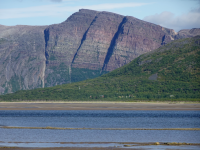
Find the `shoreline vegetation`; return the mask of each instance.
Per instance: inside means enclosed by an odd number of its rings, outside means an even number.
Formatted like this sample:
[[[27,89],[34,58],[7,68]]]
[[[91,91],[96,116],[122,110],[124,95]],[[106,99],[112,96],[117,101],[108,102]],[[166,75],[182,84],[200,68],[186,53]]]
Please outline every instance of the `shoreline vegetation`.
[[[188,103],[195,104],[200,104],[200,100],[199,99],[193,100],[195,101],[190,100],[186,101],[187,100],[181,100],[169,99],[167,100],[162,100],[164,101],[156,100],[130,100],[124,101],[106,100],[91,101],[89,100],[14,100],[8,101],[4,100],[0,100],[0,104],[3,103],[160,103],[175,104],[179,104],[177,103],[182,104]]]

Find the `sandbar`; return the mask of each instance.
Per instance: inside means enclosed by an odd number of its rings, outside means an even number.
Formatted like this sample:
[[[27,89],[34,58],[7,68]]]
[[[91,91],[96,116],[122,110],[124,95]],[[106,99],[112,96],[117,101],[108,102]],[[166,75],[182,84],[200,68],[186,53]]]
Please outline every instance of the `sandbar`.
[[[195,110],[200,111],[200,103],[196,103],[178,102],[129,102],[0,102],[0,110],[185,110]]]
[[[2,149],[2,150],[6,149],[7,150],[127,150],[127,148],[120,148],[106,147],[107,148],[103,147],[59,147],[43,148],[37,148],[21,147],[7,147],[3,148],[3,147],[1,148],[0,146],[0,150]],[[144,150],[142,149],[137,149],[140,150]]]
[[[12,147],[14,148],[10,147],[2,148],[0,146],[0,150],[2,149],[2,150],[6,149],[7,150],[127,150],[127,148],[122,148],[106,147],[107,148],[101,147],[60,147],[44,148],[30,148],[16,147]],[[136,150],[145,150],[143,149],[139,148],[141,149],[133,149]]]

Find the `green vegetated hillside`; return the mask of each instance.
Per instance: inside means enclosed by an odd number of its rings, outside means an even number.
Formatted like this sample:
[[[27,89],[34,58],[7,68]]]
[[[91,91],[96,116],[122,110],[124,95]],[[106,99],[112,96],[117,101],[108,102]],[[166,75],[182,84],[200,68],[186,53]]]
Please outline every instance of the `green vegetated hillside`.
[[[176,40],[168,44],[163,46],[158,49],[142,55],[128,64],[109,73],[96,78],[74,83],[55,86],[47,88],[42,88],[25,91],[19,91],[15,93],[0,96],[1,100],[67,100],[86,100],[90,101],[99,100],[127,101],[144,100],[177,100],[200,101],[200,36],[196,36],[196,37],[184,39]]]

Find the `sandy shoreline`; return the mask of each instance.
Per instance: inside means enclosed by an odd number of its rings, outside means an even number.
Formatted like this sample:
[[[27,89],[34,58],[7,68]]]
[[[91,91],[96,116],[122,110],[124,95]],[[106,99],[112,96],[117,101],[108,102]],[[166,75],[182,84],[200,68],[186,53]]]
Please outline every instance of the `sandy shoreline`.
[[[0,110],[199,110],[200,112],[200,103],[189,103],[179,102],[175,103],[165,102],[0,102]]]

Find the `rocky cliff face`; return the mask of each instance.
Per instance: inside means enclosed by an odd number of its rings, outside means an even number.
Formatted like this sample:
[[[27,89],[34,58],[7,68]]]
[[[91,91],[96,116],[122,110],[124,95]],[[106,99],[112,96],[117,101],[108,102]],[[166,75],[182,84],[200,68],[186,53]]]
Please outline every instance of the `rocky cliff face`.
[[[16,26],[10,27],[0,25],[0,94],[14,92],[21,89],[29,89],[52,86],[60,84],[74,82],[96,77],[102,74],[120,67],[128,63],[140,55],[153,50],[175,39],[190,37],[200,34],[200,29],[182,30],[178,33],[176,33],[172,30],[128,16],[123,16],[108,12],[101,12],[83,9],[68,18],[67,20],[61,23],[48,26]]]
[[[42,27],[18,26],[12,27],[0,26],[0,93],[8,93],[16,91],[20,89],[31,89],[37,87],[44,87],[44,83],[45,67],[46,67],[45,60],[44,49],[45,45],[44,36],[43,32],[46,27]]]

